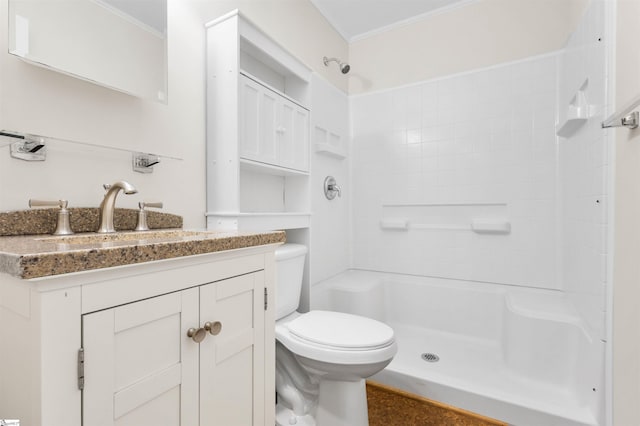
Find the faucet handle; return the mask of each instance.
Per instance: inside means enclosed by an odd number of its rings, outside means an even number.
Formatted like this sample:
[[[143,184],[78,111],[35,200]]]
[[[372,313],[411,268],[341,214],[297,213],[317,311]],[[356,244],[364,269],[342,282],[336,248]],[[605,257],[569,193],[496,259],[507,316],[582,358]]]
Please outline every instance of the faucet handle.
[[[140,209],[143,210],[147,207],[156,208],[163,208],[163,203],[161,202],[139,202],[139,204],[138,204]]]
[[[135,229],[137,231],[148,231],[149,229],[147,222],[146,212],[145,207],[159,208],[163,208],[163,202],[139,202],[138,223]]]
[[[29,208],[38,207],[59,207],[60,209],[58,212],[57,225],[53,235],[69,235],[74,233],[71,229],[69,218],[70,216],[69,210],[67,208],[68,204],[68,200],[59,200],[55,201],[43,200],[39,200],[29,199]]]
[[[337,195],[341,198],[341,189],[337,184],[336,179],[332,176],[326,176],[324,183],[324,191],[325,197],[329,200],[333,200]]]
[[[66,209],[68,205],[68,201],[66,200],[40,200],[30,199],[29,202],[29,206],[30,208],[37,207],[57,207],[64,208]]]

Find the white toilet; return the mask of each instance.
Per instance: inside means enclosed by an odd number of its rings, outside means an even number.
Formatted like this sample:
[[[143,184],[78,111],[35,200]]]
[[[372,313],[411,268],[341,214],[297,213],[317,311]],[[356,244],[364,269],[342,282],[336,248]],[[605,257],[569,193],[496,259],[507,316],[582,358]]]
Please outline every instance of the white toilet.
[[[276,426],[368,426],[365,379],[381,370],[391,361],[397,350],[393,330],[387,325],[375,320],[350,314],[325,311],[297,312],[302,284],[306,246],[294,244],[284,244],[276,250],[277,279],[276,292],[276,385],[278,396],[276,411]]]

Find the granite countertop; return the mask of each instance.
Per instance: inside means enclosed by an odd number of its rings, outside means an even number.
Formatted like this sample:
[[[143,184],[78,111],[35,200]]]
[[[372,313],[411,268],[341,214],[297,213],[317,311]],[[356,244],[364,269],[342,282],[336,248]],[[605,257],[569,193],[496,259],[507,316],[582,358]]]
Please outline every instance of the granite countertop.
[[[112,267],[214,252],[285,242],[286,237],[283,231],[256,233],[202,231],[184,231],[180,229],[166,229],[141,232],[119,232],[115,234],[76,234],[68,236],[36,235],[4,236],[0,237],[0,272],[24,279],[36,278],[68,273]]]
[[[44,209],[35,209],[0,212],[0,236],[11,236],[45,234],[51,234],[56,230],[58,208],[46,208]],[[76,233],[91,232],[98,230],[100,222],[100,215],[98,207],[73,207],[68,209],[71,229]],[[147,211],[147,222],[150,229],[182,228],[183,220],[181,216],[162,212]],[[114,225],[117,231],[134,230],[137,224],[138,210],[132,209],[114,208]]]

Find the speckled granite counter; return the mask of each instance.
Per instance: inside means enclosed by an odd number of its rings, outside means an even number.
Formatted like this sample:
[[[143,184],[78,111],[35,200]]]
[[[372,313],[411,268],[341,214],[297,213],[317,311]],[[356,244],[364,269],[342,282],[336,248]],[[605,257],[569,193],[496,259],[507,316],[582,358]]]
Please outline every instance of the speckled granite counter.
[[[67,237],[59,237],[48,235],[0,236],[0,272],[26,279],[147,262],[180,257],[284,242],[286,237],[284,232],[248,233],[230,233],[199,231],[184,231],[178,229],[172,230],[140,232],[124,232],[117,235],[77,234]]]
[[[0,236],[19,235],[52,234],[56,228],[58,208],[45,208],[4,212],[0,212]],[[77,233],[97,231],[100,223],[100,216],[99,209],[91,207],[69,208],[70,225],[72,230]],[[184,224],[181,216],[155,211],[147,211],[147,220],[149,228],[153,229],[174,228],[181,228]],[[138,217],[138,210],[130,209],[116,208],[114,212],[114,225],[116,230],[121,231],[134,230],[136,226]]]

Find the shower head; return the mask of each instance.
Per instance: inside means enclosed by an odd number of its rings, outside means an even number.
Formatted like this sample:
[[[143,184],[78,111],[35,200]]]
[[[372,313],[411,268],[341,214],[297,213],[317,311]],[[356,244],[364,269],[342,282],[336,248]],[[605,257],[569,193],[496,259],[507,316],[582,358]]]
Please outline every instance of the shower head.
[[[341,61],[337,58],[329,58],[325,57],[323,57],[323,62],[325,66],[329,66],[329,62],[333,62],[332,61],[337,63],[340,69],[340,70],[343,74],[347,74],[350,70],[350,65]]]

